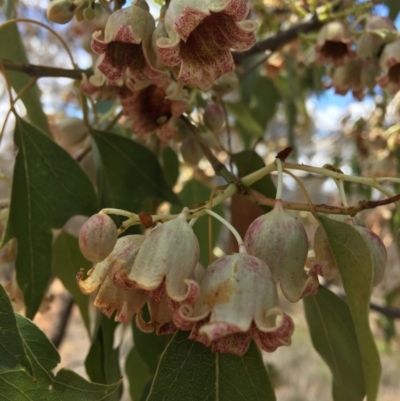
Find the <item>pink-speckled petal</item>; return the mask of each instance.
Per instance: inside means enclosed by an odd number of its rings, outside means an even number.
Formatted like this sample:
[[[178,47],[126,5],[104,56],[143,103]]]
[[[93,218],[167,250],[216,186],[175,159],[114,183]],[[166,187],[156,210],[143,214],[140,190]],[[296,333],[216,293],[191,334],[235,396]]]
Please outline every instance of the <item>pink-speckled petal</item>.
[[[93,51],[98,54],[102,54],[105,53],[106,49],[107,49],[108,43],[101,40],[98,38],[101,36],[102,32],[101,31],[97,31],[93,33],[92,38],[91,46]]]
[[[175,42],[171,42],[171,40],[166,38],[159,38],[156,43],[160,60],[164,65],[172,67],[178,65],[182,60],[180,54],[180,41],[178,40]]]
[[[230,0],[228,4],[224,6],[223,13],[229,15],[233,20],[237,22],[240,21],[246,17],[248,13],[248,7],[246,3],[242,0]],[[214,7],[210,7],[211,12],[216,12],[220,11],[218,9]]]
[[[189,339],[194,340],[201,343],[206,346],[210,346],[212,344],[211,343],[207,336],[203,334],[200,334],[199,331],[203,324],[207,322],[209,318],[204,318],[204,319],[194,323],[191,332],[189,336]]]
[[[116,32],[114,36],[113,41],[118,41],[124,43],[138,44],[142,41],[137,39],[136,39],[130,26],[121,26]]]
[[[228,353],[233,354],[239,356],[243,356],[247,351],[250,345],[251,341],[251,331],[243,333],[236,333],[219,339],[211,343],[211,348],[213,352],[224,353]]]
[[[211,322],[201,327],[199,331],[200,334],[206,335],[211,342],[215,341],[221,338],[232,334],[237,333],[243,332],[242,328],[230,323],[220,322]]]
[[[252,331],[253,337],[262,350],[269,352],[273,352],[280,346],[291,345],[291,337],[294,330],[294,324],[292,319],[286,314],[282,313],[281,317],[282,321],[280,325],[273,330],[264,331],[259,329],[256,324],[253,323],[252,327]]]
[[[121,78],[122,77],[126,67],[122,64],[120,63],[116,63],[116,61],[114,57],[113,57],[106,51],[101,61],[98,65],[98,69],[108,78],[112,80],[116,80]]]
[[[174,25],[175,30],[179,37],[185,42],[189,36],[194,29],[207,17],[207,14],[200,11],[191,7],[186,6],[183,9],[178,18],[175,20]]]

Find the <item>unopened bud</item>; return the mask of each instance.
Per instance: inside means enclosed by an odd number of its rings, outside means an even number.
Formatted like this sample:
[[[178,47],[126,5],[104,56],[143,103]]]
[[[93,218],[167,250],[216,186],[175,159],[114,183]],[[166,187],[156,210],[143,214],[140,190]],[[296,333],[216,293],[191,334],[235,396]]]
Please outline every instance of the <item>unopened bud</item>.
[[[65,24],[72,20],[76,6],[72,0],[53,0],[48,7],[46,12],[48,20],[55,23],[61,24]]]
[[[183,140],[181,147],[181,152],[183,160],[187,163],[193,165],[197,165],[203,156],[202,150],[196,142],[193,137],[188,137]]]
[[[210,129],[213,133],[218,134],[221,132],[225,124],[225,117],[222,109],[218,105],[212,104],[213,105],[208,105],[205,109],[203,117],[204,124]]]
[[[88,20],[93,20],[95,17],[95,10],[93,8],[89,7],[88,7],[83,10],[83,17],[84,19],[90,21]]]
[[[96,263],[102,261],[111,253],[114,248],[118,238],[118,234],[116,226],[113,221],[108,215],[102,214],[96,214],[89,218],[82,227],[79,233],[79,247],[84,257],[89,260]]]
[[[212,91],[217,95],[222,96],[231,92],[237,88],[239,87],[239,81],[237,76],[233,71],[222,76],[217,79],[212,87]]]
[[[57,126],[57,129],[55,134],[56,142],[62,147],[66,149],[72,148],[78,145],[84,141],[88,135],[88,130],[83,121],[80,119],[73,117],[62,119]]]

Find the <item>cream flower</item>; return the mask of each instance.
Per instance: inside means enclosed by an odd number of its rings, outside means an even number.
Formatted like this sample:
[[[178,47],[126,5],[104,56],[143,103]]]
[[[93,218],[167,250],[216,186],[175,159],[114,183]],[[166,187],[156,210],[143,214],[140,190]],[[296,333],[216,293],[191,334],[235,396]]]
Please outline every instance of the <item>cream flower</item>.
[[[234,70],[234,64],[230,49],[239,50],[247,50],[255,44],[255,35],[256,23],[248,20],[243,21],[248,12],[248,8],[244,0],[171,0],[165,15],[165,27],[168,37],[157,39],[156,44],[161,62],[168,67],[178,67],[179,71],[177,75],[178,80],[203,89],[209,89],[218,77]]]
[[[185,304],[180,307],[179,312],[174,318],[175,324],[183,330],[192,328],[190,337],[210,347],[216,352],[225,352],[242,355],[246,352],[253,338],[264,351],[273,352],[277,347],[290,344],[290,338],[294,328],[292,319],[280,310],[276,287],[274,280],[268,267],[261,259],[245,254],[235,254],[217,259],[208,267],[200,284],[201,294],[194,306]]]
[[[137,81],[142,81],[155,78],[161,73],[151,66],[156,62],[156,57],[151,45],[152,43],[152,34],[155,28],[155,23],[153,18],[146,8],[132,4],[132,6],[118,10],[111,14],[105,27],[104,40],[100,40],[101,31],[94,32],[92,36],[92,50],[98,54],[102,55],[98,64],[98,68],[110,81],[115,81],[122,77],[126,70],[133,79]]]

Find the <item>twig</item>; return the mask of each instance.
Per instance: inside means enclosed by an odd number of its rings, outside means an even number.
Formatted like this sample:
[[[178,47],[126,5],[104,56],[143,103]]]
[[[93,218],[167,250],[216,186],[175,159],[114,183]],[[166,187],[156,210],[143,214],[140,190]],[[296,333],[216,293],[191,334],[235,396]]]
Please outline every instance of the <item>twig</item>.
[[[282,202],[282,204],[285,209],[306,211],[312,212],[312,208],[317,212],[328,214],[337,214],[353,216],[362,211],[393,203],[400,200],[400,194],[385,199],[376,201],[370,201],[362,200],[356,205],[346,207],[327,205],[329,204],[316,204],[288,202]],[[253,190],[248,190],[246,197],[252,202],[258,205],[274,206],[275,202],[275,199],[269,198]]]
[[[73,298],[69,294],[65,293],[62,297],[61,302],[62,300],[61,310],[56,319],[54,326],[57,330],[52,334],[51,339],[52,342],[56,348],[59,348],[64,338],[69,319],[71,314],[74,303]]]
[[[275,35],[264,40],[257,42],[253,47],[246,51],[242,52],[233,52],[232,54],[235,64],[240,64],[247,58],[254,55],[268,50],[272,52],[278,50],[288,43],[294,40],[301,34],[308,33],[317,30],[324,24],[319,21],[317,15],[312,15],[309,20],[306,21],[292,27],[284,31],[279,32]]]
[[[93,70],[89,68],[90,69],[85,70],[77,69],[68,69],[46,66],[23,63],[7,59],[0,59],[0,61],[3,65],[6,70],[15,71],[24,73],[29,76],[38,78],[45,77],[63,77],[81,80],[83,72],[88,77],[93,75]]]
[[[205,145],[201,139],[197,134],[197,128],[184,116],[180,116],[181,120],[188,126],[194,138],[201,149],[203,153],[206,158],[210,163],[214,170],[215,174],[225,179],[229,183],[237,183],[240,181],[234,174],[230,172],[224,164],[219,161],[209,148]]]
[[[391,318],[395,319],[399,319],[400,317],[400,309],[396,308],[381,306],[371,302],[369,305],[370,309],[380,313],[385,316]],[[328,285],[324,285],[324,287],[334,291],[333,292],[338,296],[347,302],[347,298],[345,293],[338,289],[338,287],[336,286],[331,285],[327,284]]]

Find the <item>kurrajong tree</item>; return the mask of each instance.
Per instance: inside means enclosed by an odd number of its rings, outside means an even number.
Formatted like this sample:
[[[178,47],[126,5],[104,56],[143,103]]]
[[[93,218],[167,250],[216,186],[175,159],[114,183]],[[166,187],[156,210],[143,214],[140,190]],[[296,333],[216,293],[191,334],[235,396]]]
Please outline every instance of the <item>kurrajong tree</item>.
[[[327,364],[332,375],[331,399],[338,401],[377,400],[381,373],[380,358],[368,320],[371,307],[391,318],[400,317],[397,309],[371,304],[372,289],[383,281],[388,257],[386,244],[364,219],[367,210],[385,209],[390,215],[387,236],[399,242],[400,179],[396,177],[396,161],[400,154],[400,36],[393,21],[399,10],[398,2],[389,1],[385,9],[379,1],[163,0],[52,0],[44,10],[23,1],[3,0],[4,19],[0,27],[0,67],[5,88],[2,100],[4,114],[3,135],[13,122],[14,161],[12,175],[2,174],[1,224],[2,230],[0,305],[0,398],[10,400],[119,400],[122,395],[121,365],[113,340],[116,326],[132,327],[133,345],[125,370],[132,399],[153,401],[230,400],[276,400],[275,391],[264,362],[279,347],[290,347],[295,325],[286,305],[302,301],[313,346]],[[93,344],[85,361],[90,382],[66,368],[53,372],[61,357],[54,346],[31,321],[47,299],[48,288],[55,278],[60,279],[79,308]],[[326,162],[313,166],[315,145],[324,139],[304,105],[306,100],[331,88],[339,95],[352,94],[355,102],[367,97],[376,104],[370,118],[342,120],[339,136],[348,150],[333,147],[322,155]],[[329,204],[316,202],[307,183],[310,176],[337,185]],[[37,81],[46,78],[74,80],[68,87],[53,86],[51,99],[40,97]],[[46,64],[46,52],[55,47],[73,62],[70,69],[64,56]],[[289,176],[304,195],[299,200],[283,186]],[[92,56],[92,68],[80,69],[78,55]],[[318,227],[311,242],[304,226],[313,220]],[[51,111],[50,102],[59,105],[62,97],[64,108]],[[25,316],[13,312],[13,307],[22,306]],[[310,165],[298,162],[307,154]],[[28,61],[27,54],[38,62]]]

